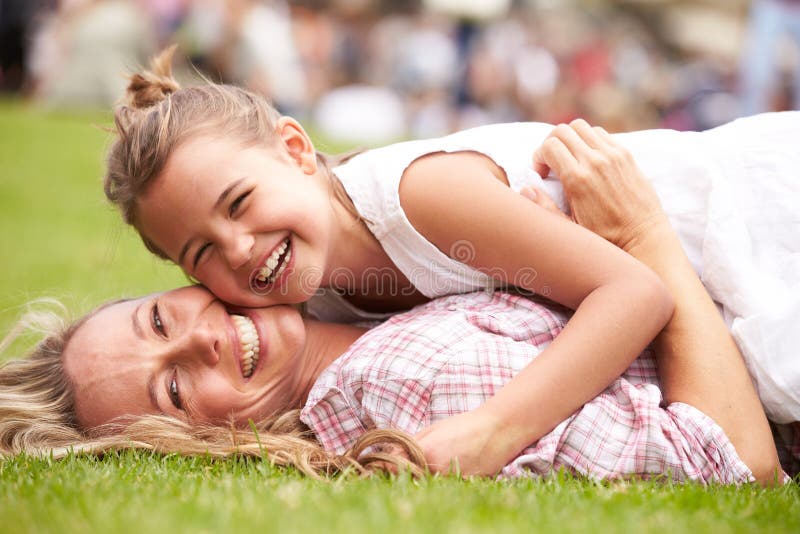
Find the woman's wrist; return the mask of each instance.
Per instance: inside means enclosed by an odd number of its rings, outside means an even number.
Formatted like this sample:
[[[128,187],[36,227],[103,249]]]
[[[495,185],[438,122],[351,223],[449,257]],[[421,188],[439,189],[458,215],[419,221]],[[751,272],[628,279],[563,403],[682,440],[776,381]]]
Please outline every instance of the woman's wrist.
[[[647,256],[657,253],[664,248],[676,245],[682,248],[678,237],[666,216],[663,212],[659,212],[642,219],[634,225],[629,226],[620,232],[616,245],[634,257]]]

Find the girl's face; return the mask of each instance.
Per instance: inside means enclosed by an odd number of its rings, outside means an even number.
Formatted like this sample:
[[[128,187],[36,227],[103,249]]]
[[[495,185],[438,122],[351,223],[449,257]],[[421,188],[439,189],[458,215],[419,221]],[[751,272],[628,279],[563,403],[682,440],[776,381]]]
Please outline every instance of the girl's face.
[[[233,139],[207,135],[194,137],[178,146],[170,156],[164,169],[137,199],[136,214],[138,230],[187,273],[204,284],[222,300],[240,306],[261,307],[276,304],[302,302],[309,299],[319,287],[330,260],[332,230],[335,218],[328,178],[317,173],[316,154],[310,140],[296,121],[283,116],[276,126],[279,140],[273,145],[245,146]]]
[[[246,424],[248,419],[259,420],[290,403],[300,403],[296,393],[307,380],[307,368],[303,366],[307,344],[305,326],[297,311],[289,306],[241,310],[234,314],[204,288],[194,286],[111,305],[94,315],[76,331],[64,354],[64,363],[67,376],[74,385],[78,419],[82,426],[89,428],[109,422],[119,416],[158,413],[205,422],[229,421],[231,417],[239,424]]]

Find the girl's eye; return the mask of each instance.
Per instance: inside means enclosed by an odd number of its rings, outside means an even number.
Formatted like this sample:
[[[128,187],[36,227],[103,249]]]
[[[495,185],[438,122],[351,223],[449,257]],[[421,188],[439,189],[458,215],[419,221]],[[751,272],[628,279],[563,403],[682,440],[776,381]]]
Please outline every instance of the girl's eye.
[[[239,209],[242,203],[249,195],[251,191],[249,191],[240,195],[233,201],[229,207],[229,216],[234,216]]]
[[[202,258],[202,257],[208,248],[212,244],[208,243],[199,248],[194,257],[192,267],[194,271]]]
[[[158,303],[156,300],[153,304],[151,311],[151,323],[154,330],[159,336],[166,338],[167,336],[166,330],[162,320],[160,314],[158,307]]]
[[[177,379],[177,370],[175,370],[170,380],[168,386],[168,394],[171,401],[175,408],[179,410],[183,410],[182,403],[180,397]]]

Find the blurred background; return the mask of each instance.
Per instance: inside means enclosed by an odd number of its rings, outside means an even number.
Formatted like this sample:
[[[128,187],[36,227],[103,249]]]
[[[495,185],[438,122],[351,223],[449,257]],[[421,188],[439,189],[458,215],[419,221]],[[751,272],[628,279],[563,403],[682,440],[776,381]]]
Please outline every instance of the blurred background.
[[[27,301],[44,294],[64,298],[73,310],[82,311],[105,299],[169,288],[187,282],[177,269],[149,256],[135,235],[106,204],[100,186],[111,108],[124,92],[126,73],[146,63],[149,56],[168,44],[179,43],[177,71],[186,84],[205,78],[239,84],[270,97],[280,111],[297,117],[308,127],[318,147],[329,152],[417,137],[435,136],[484,123],[523,120],[562,122],[581,116],[612,131],[647,128],[706,129],[740,116],[770,110],[800,109],[800,0],[60,0],[0,0],[0,258],[0,334],[6,333]]]
[[[188,77],[193,69],[214,80],[239,84],[269,96],[281,111],[311,123],[333,137],[374,145],[400,138],[432,136],[489,122],[531,120],[558,123],[580,116],[614,131],[658,127],[704,130],[744,114],[799,107],[800,0],[112,0],[0,0],[1,89],[55,107],[93,106],[107,109],[121,96],[125,81],[121,74],[145,62],[149,55],[168,44],[178,42]]]

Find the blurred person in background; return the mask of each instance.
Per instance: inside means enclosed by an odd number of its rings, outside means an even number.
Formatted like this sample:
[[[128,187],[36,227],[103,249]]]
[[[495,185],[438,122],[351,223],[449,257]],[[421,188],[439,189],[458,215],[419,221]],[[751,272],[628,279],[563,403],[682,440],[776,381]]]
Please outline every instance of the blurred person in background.
[[[753,0],[749,23],[749,36],[741,67],[742,101],[742,115],[749,115],[789,107],[780,103],[780,95],[782,88],[782,77],[790,68],[793,73],[792,95],[789,109],[800,109],[800,67],[797,60],[800,55],[800,0]],[[790,57],[787,53],[792,44],[794,48],[794,61],[790,61]]]
[[[64,107],[99,107],[113,104],[127,83],[122,73],[131,66],[142,63],[155,50],[155,37],[140,6],[135,2],[124,0],[61,0],[57,9],[45,18],[34,36],[31,55],[27,67],[35,95],[48,105]]]
[[[159,46],[164,46],[172,39],[175,32],[180,29],[186,16],[188,10],[193,0],[136,0],[148,17],[150,25],[151,24]]]
[[[526,1],[457,2],[449,0],[231,0],[71,0],[51,3],[59,7],[38,30],[26,70],[38,95],[52,104],[78,102],[106,105],[110,94],[118,94],[124,71],[143,62],[155,46],[178,41],[198,70],[211,79],[243,85],[272,99],[280,110],[302,117],[329,116],[331,97],[339,117],[351,113],[340,106],[345,93],[352,113],[363,112],[376,124],[385,113],[387,126],[382,139],[347,138],[336,141],[374,145],[399,137],[433,137],[472,126],[503,121],[530,120],[558,123],[582,117],[616,131],[664,126],[677,129],[703,130],[733,119],[731,108],[738,65],[738,51],[730,58],[688,49],[677,42],[685,38],[686,19],[706,28],[718,21],[722,27],[743,22],[741,10],[727,2],[705,7],[701,17],[682,3],[639,4]],[[2,1],[0,23],[8,39],[23,12],[4,7],[15,0]],[[379,109],[365,110],[358,105],[361,91],[367,88]],[[709,32],[704,41],[719,44],[721,32]],[[3,48],[4,56],[19,55],[18,44]],[[667,24],[671,11],[681,11],[680,23]],[[4,67],[6,85],[20,86],[19,80],[12,82],[9,67]]]
[[[25,66],[28,60],[30,45],[30,34],[38,14],[45,9],[52,9],[55,0],[0,0],[0,91],[17,91],[24,90],[25,74]]]
[[[286,113],[304,116],[309,105],[305,76],[295,42],[289,10],[287,3],[280,0],[265,1],[259,0],[233,0],[225,2],[234,40],[230,56],[229,73],[231,80],[271,99],[276,108]]]

